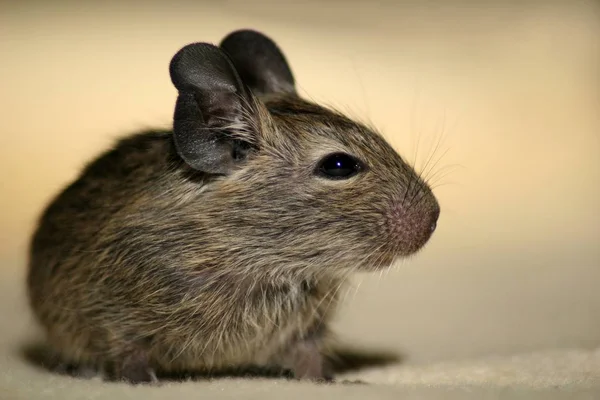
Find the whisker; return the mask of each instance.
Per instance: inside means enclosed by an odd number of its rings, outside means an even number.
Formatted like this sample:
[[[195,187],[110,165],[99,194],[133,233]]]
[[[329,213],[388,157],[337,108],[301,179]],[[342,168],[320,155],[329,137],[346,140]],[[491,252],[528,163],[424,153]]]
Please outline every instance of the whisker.
[[[424,171],[423,181],[425,181],[425,183],[428,179],[428,175],[432,173],[432,171],[436,168],[439,163],[448,153],[450,149],[451,148],[447,148],[437,159],[436,161],[432,163],[428,171]]]
[[[432,187],[432,190],[443,186],[454,185],[460,185],[460,183],[454,182],[445,182],[443,183],[437,184]]]
[[[429,177],[428,182],[432,181],[431,180],[431,179],[436,178],[439,174],[443,172],[447,172],[447,170],[454,171],[459,168],[463,168],[465,167],[461,164],[453,163],[455,164],[450,164],[442,166]]]
[[[421,177],[438,150],[440,145],[443,138],[443,127],[440,129],[437,128],[434,130],[439,132],[436,134],[437,138],[432,142],[432,145],[428,153],[429,153],[426,159],[426,162],[423,167],[419,171],[419,177]],[[440,125],[439,121],[436,125]]]
[[[441,180],[453,173],[455,169],[448,168],[442,172],[438,172],[432,179],[430,179],[428,183],[430,187],[432,187],[441,182]]]

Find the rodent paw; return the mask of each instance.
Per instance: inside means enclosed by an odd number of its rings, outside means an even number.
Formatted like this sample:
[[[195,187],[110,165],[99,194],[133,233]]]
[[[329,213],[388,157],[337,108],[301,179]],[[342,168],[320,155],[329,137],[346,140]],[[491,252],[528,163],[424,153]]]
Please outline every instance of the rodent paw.
[[[155,370],[150,365],[147,355],[142,351],[135,351],[125,357],[123,359],[112,364],[112,368],[108,368],[109,373],[105,375],[105,380],[118,381],[124,381],[133,384],[155,384],[159,382]]]

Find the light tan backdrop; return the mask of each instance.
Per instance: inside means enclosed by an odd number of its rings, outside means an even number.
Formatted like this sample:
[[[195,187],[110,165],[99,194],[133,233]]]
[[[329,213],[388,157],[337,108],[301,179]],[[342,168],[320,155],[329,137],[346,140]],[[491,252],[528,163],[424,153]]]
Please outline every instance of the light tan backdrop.
[[[145,2],[123,1],[82,2],[76,1],[2,2],[0,6],[0,219],[1,324],[7,346],[15,346],[16,332],[31,332],[22,289],[26,243],[41,206],[76,174],[81,166],[118,136],[149,126],[168,126],[176,97],[168,76],[168,62],[176,50],[190,41],[218,41],[229,31],[244,27],[259,29],[273,37],[285,51],[304,95],[343,108],[379,127],[399,151],[421,170],[431,156],[442,185],[435,189],[443,210],[437,233],[423,252],[387,274],[358,277],[337,325],[350,340],[398,349],[415,363],[555,347],[588,346],[600,344],[600,249],[600,117],[600,9],[595,2],[527,2],[509,7],[499,2],[440,1],[409,5],[398,2],[316,1],[263,3],[235,1]],[[442,144],[433,155],[438,138]]]

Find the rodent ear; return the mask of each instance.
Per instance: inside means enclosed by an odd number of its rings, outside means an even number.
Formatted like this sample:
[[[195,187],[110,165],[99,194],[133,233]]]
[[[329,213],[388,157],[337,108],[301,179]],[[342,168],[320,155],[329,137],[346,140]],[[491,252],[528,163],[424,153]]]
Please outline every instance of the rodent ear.
[[[246,29],[232,32],[222,40],[220,46],[230,57],[245,84],[257,95],[262,95],[275,93],[296,94],[295,83],[293,75],[285,57],[274,41],[263,34],[256,31]]]
[[[170,74],[172,82],[179,92],[175,110],[173,128],[175,145],[178,153],[191,168],[209,173],[224,174],[230,172],[243,157],[252,143],[251,131],[248,127],[253,124],[248,120],[254,114],[250,109],[250,98],[232,62],[224,52],[216,46],[206,43],[193,43],[182,48],[173,58],[170,64]]]

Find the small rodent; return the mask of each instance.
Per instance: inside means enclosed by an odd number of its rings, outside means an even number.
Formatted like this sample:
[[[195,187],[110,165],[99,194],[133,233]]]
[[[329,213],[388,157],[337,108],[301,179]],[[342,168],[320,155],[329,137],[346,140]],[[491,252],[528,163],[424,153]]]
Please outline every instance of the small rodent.
[[[254,30],[239,30],[229,34],[218,46],[206,43],[191,43],[176,53],[170,64],[170,77],[178,92],[172,131],[150,131],[127,137],[86,166],[78,178],[54,199],[43,214],[32,239],[28,277],[28,291],[33,312],[45,330],[48,344],[64,363],[103,372],[110,379],[137,382],[155,381],[160,374],[205,373],[248,367],[284,371],[296,378],[333,379],[327,358],[334,339],[328,325],[335,308],[340,287],[353,271],[377,271],[421,249],[434,231],[439,214],[439,204],[426,183],[377,132],[337,112],[299,97],[288,61],[273,40]]]

